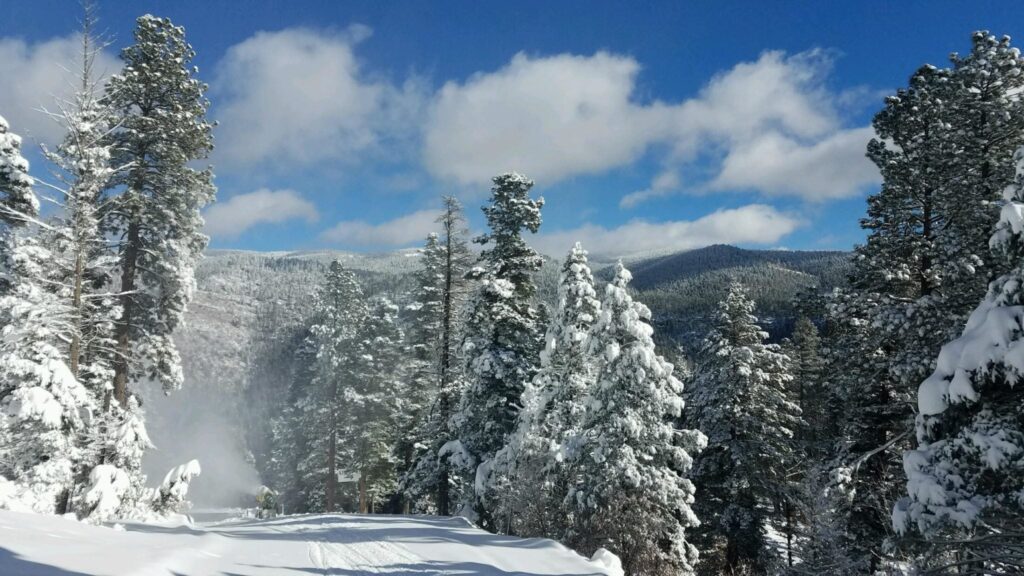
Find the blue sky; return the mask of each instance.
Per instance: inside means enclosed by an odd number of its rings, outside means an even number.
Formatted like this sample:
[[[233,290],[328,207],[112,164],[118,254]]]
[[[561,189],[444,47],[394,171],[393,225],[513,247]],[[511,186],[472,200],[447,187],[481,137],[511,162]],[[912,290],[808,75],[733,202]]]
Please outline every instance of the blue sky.
[[[536,180],[535,194],[546,197],[543,231],[534,241],[547,252],[562,253],[575,239],[602,253],[691,248],[717,242],[798,249],[847,249],[863,237],[858,227],[865,196],[877,187],[878,174],[863,157],[871,117],[885,94],[902,85],[921,63],[944,64],[950,51],[967,51],[973,29],[1016,35],[1023,21],[1013,2],[553,2],[157,1],[100,2],[101,26],[115,38],[104,68],[117,69],[116,50],[130,41],[134,18],[147,11],[185,26],[203,80],[210,83],[211,117],[219,121],[214,157],[220,201],[207,212],[212,247],[269,250],[329,248],[377,250],[416,245],[430,229],[439,194],[451,192],[464,200],[474,229],[484,226],[478,207],[487,197],[489,175],[516,169]],[[35,110],[64,89],[62,62],[73,58],[78,9],[76,0],[5,1],[0,10],[0,113],[31,143],[56,139],[56,129]]]

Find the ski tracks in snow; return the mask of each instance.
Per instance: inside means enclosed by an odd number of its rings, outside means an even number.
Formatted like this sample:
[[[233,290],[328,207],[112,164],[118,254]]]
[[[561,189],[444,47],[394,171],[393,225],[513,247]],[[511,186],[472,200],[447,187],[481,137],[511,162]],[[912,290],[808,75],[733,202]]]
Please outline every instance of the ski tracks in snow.
[[[397,567],[401,567],[404,573],[415,573],[417,565],[422,565],[424,559],[413,553],[403,546],[386,540],[380,541],[369,541],[344,538],[346,534],[359,534],[357,525],[343,522],[325,524],[338,539],[326,540],[311,540],[308,544],[309,561],[326,576],[337,574],[356,575],[392,574]]]

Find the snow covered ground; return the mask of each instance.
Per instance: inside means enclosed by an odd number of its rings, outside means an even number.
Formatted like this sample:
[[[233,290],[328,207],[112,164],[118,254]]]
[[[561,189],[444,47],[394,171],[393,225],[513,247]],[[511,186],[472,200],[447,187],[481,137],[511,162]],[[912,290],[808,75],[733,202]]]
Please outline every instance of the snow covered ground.
[[[478,529],[461,518],[338,515],[288,516],[266,521],[240,519],[191,527],[179,526],[127,525],[124,531],[86,525],[56,517],[0,511],[0,574],[5,576],[182,575],[264,576],[317,574],[343,576],[390,574],[407,576],[436,574],[493,576],[570,575],[613,575],[616,571],[598,566],[553,541],[494,535]]]

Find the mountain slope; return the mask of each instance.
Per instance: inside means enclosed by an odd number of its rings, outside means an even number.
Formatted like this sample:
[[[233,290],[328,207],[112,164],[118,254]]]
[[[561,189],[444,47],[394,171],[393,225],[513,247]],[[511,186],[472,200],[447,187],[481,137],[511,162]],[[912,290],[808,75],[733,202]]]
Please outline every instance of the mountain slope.
[[[640,291],[654,289],[690,278],[723,270],[736,270],[756,267],[770,264],[782,268],[811,275],[823,280],[829,287],[841,282],[836,273],[846,273],[849,257],[847,252],[824,251],[747,250],[728,245],[713,245],[704,248],[641,260],[629,264],[634,279],[633,286]]]
[[[638,299],[650,307],[659,340],[679,343],[691,353],[696,349],[710,325],[713,313],[731,281],[736,280],[744,283],[757,304],[757,313],[762,324],[774,340],[787,336],[794,320],[793,299],[799,292],[815,288],[821,292],[845,285],[851,267],[849,253],[834,251],[804,251],[748,250],[726,245],[714,245],[705,248],[635,260],[626,263],[633,274],[632,288]],[[599,270],[597,277],[606,280],[612,276],[611,266]]]

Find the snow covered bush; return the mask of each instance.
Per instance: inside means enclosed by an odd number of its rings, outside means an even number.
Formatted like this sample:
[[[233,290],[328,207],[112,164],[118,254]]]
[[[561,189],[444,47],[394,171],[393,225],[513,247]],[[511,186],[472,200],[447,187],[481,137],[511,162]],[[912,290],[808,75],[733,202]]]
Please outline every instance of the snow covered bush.
[[[97,523],[117,518],[123,502],[131,487],[131,480],[127,473],[116,466],[108,464],[101,464],[92,469],[89,478],[89,485],[83,496],[82,501],[88,512],[87,520]]]
[[[971,313],[961,336],[941,348],[935,371],[918,388],[917,449],[904,453],[908,496],[896,504],[892,518],[895,530],[904,534],[915,528],[934,546],[925,563],[975,573],[998,574],[1018,574],[1024,561],[1024,388],[1019,384],[1024,372],[1024,147],[1015,154],[1018,182],[1004,191],[1005,203],[990,244],[995,254],[1006,258],[1012,269],[992,282],[982,303]]]
[[[153,509],[156,513],[165,515],[185,512],[190,506],[186,498],[192,480],[201,474],[201,468],[197,460],[192,460],[187,463],[176,467],[170,470],[157,490],[153,502]]]

